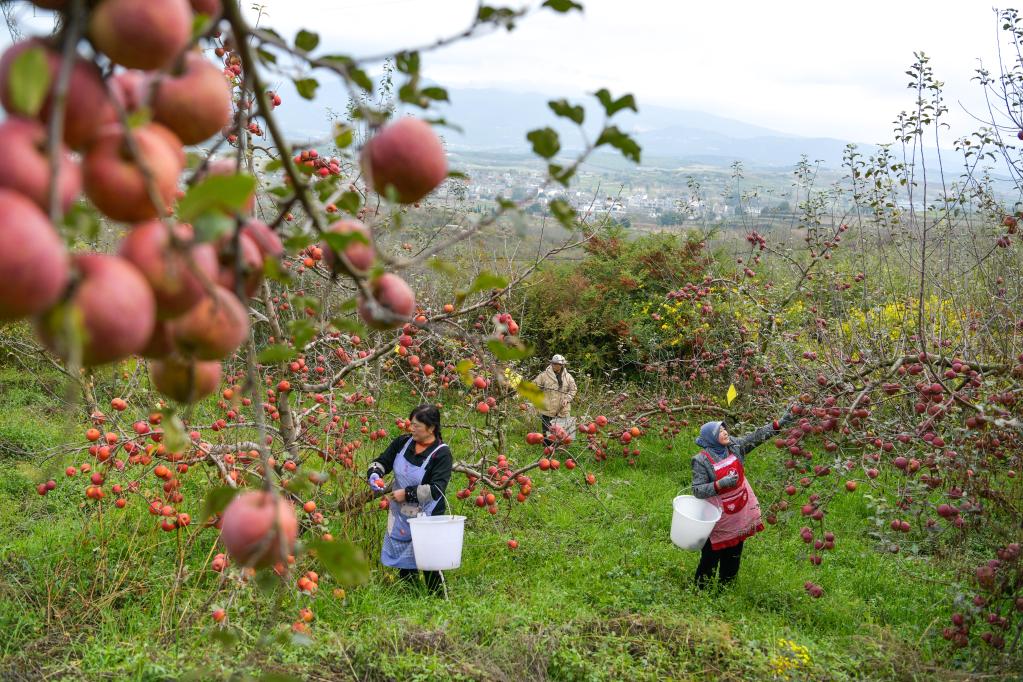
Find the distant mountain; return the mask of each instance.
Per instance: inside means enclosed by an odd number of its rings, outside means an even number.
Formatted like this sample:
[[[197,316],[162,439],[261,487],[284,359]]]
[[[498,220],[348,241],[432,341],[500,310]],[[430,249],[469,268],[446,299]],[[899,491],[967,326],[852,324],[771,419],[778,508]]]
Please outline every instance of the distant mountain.
[[[737,160],[756,167],[791,168],[805,153],[811,161],[820,159],[825,167],[840,167],[846,141],[836,139],[799,137],[752,124],[700,111],[645,105],[640,100],[638,114],[627,110],[614,117],[618,126],[636,137],[645,156],[726,167]],[[481,151],[528,154],[531,148],[525,136],[528,130],[549,125],[559,131],[563,150],[569,153],[582,148],[582,139],[572,123],[556,117],[547,105],[550,96],[493,89],[449,89],[450,102],[438,107],[436,114],[460,126],[461,132],[449,129],[443,130],[446,143],[452,151]],[[327,102],[335,112],[343,112],[345,99],[338,86],[325,82],[315,104],[302,101],[296,94],[278,112],[290,133],[297,136],[322,137],[328,129],[325,118]],[[586,107],[585,129],[592,140],[603,121],[603,112],[594,97],[586,96],[569,99]],[[863,144],[861,151],[867,153],[874,148]]]

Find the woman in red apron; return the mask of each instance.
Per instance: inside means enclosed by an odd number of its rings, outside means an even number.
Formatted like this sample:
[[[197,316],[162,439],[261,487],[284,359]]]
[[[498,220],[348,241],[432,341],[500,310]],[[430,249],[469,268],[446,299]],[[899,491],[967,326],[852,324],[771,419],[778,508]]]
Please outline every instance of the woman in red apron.
[[[702,549],[700,561],[696,573],[696,584],[702,588],[717,576],[722,584],[731,583],[738,573],[744,541],[764,529],[759,503],[746,477],[743,464],[746,455],[795,418],[788,410],[782,419],[763,426],[747,436],[733,441],[722,421],[705,423],[695,443],[704,449],[692,458],[693,480],[693,496],[706,500],[721,509],[722,515]]]

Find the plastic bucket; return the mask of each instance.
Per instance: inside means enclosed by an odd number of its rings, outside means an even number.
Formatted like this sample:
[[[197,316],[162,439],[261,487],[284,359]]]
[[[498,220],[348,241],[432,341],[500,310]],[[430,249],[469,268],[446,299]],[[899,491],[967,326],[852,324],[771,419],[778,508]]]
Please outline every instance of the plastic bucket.
[[[708,539],[715,525],[721,516],[721,510],[713,504],[690,495],[678,495],[672,502],[673,514],[670,534],[671,540],[678,547],[689,550],[700,550]]]
[[[466,516],[440,515],[438,516],[422,516],[409,519],[412,543],[418,570],[448,570],[460,568]]]

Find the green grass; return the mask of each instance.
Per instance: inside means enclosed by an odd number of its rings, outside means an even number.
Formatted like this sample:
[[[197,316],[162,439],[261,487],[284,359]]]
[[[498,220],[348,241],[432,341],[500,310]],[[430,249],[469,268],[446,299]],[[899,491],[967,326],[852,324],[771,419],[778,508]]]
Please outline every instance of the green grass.
[[[535,473],[536,491],[527,504],[503,504],[496,518],[454,498],[460,475],[450,489],[454,511],[468,516],[462,568],[447,573],[450,601],[408,590],[376,561],[385,514],[370,511],[358,539],[371,552],[372,580],[337,600],[330,577],[324,575],[315,600],[281,588],[268,595],[253,584],[218,586],[219,576],[204,569],[215,537],[207,530],[189,554],[181,593],[172,593],[179,548],[174,536],[159,531],[136,497],[125,511],[107,509],[100,521],[82,497],[82,481],[65,482],[44,498],[31,486],[63,461],[36,464],[7,458],[0,470],[0,676],[7,678],[226,679],[235,673],[257,677],[273,673],[311,679],[661,680],[666,679],[949,679],[978,664],[975,652],[949,652],[939,634],[950,612],[952,567],[876,553],[860,532],[870,513],[860,494],[843,495],[830,507],[829,524],[838,543],[819,569],[808,564],[796,519],[768,529],[747,544],[739,579],[732,588],[699,592],[690,583],[698,555],[675,548],[668,540],[671,498],[687,486],[691,433],[672,443],[645,435],[637,468],[616,459],[595,468],[597,486],[584,486],[580,470]],[[57,416],[39,421],[48,398],[28,381],[17,385],[0,425],[3,436],[36,430],[23,444],[40,448],[60,443],[70,427]],[[307,643],[261,637],[286,627],[304,604],[317,614]],[[776,465],[768,445],[750,457],[750,476],[755,488]],[[214,606],[225,606],[233,642],[226,642],[208,616]],[[793,657],[789,642],[805,648],[809,657],[785,674],[776,666]],[[825,587],[824,598],[812,600],[802,588],[809,578]],[[457,455],[461,436],[448,434]],[[517,551],[506,548],[509,537],[520,541]]]

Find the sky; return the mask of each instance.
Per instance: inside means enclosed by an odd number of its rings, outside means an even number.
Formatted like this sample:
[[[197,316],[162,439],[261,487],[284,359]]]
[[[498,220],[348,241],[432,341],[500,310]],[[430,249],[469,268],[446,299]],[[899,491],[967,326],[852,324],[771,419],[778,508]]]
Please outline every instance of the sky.
[[[968,132],[978,125],[964,110],[984,111],[982,92],[973,79],[981,57],[986,65],[996,66],[997,23],[990,2],[978,0],[860,0],[853,2],[786,0],[763,1],[581,0],[585,11],[561,15],[547,10],[528,17],[513,31],[490,34],[423,55],[424,74],[451,87],[487,87],[578,96],[605,86],[614,93],[634,92],[639,102],[705,111],[792,134],[831,137],[869,143],[889,141],[895,115],[913,106],[914,94],[905,88],[914,51],[926,52],[937,79],[944,81],[953,133]],[[475,0],[262,0],[270,24],[287,36],[303,27],[319,32],[323,51],[370,55],[426,44],[468,26],[477,9]],[[505,0],[509,6],[521,6],[521,1]]]
[[[424,54],[422,71],[429,78],[449,87],[491,87],[579,98],[604,86],[614,94],[633,92],[641,109],[644,103],[702,111],[797,135],[831,137],[863,143],[890,142],[895,115],[913,106],[914,94],[905,88],[915,51],[927,53],[936,78],[944,82],[952,136],[970,132],[979,125],[967,112],[984,112],[982,89],[972,80],[982,58],[988,67],[997,67],[998,25],[989,0],[811,0],[581,0],[585,10],[564,15],[545,10],[525,18],[513,32],[498,31]],[[240,0],[249,18],[255,20],[254,3],[264,6],[265,23],[290,38],[302,27],[321,34],[320,52],[368,56],[426,44],[465,29],[476,15],[476,0]],[[19,11],[27,32],[52,25],[44,12],[23,4]],[[509,6],[538,5],[541,0],[504,0]]]

